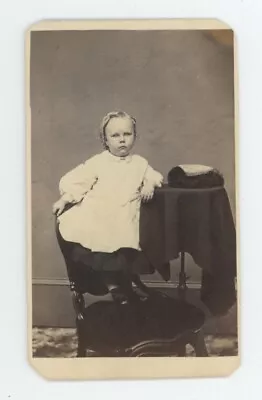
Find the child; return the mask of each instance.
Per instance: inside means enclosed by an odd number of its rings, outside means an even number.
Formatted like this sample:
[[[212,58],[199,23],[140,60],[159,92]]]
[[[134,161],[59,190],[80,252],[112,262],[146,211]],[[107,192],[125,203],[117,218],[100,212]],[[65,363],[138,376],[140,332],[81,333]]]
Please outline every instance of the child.
[[[104,151],[92,157],[62,177],[59,186],[61,197],[53,206],[53,212],[58,217],[59,231],[64,240],[80,244],[82,250],[80,257],[94,269],[98,271],[102,271],[109,291],[114,294],[119,292],[119,276],[126,277],[133,275],[132,266],[137,255],[141,250],[139,243],[139,221],[141,201],[149,201],[153,196],[155,187],[161,187],[163,180],[162,175],[153,169],[144,158],[130,153],[136,141],[136,122],[134,118],[122,111],[108,113],[102,120],[100,136],[104,147]],[[76,205],[63,213],[65,208],[68,203]],[[127,279],[121,279],[122,284],[129,281]]]

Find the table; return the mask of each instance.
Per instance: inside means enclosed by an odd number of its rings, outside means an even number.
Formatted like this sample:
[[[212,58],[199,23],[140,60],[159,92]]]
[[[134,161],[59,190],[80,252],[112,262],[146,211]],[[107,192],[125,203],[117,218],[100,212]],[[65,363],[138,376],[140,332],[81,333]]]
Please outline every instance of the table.
[[[148,260],[167,282],[170,278],[170,261],[181,256],[180,287],[185,286],[184,253],[190,254],[197,265],[202,268],[201,299],[208,307],[212,313],[217,315],[225,313],[234,303],[236,299],[235,288],[236,266],[236,235],[234,222],[227,193],[224,187],[220,187],[205,189],[176,189],[166,186],[156,190],[153,200],[149,203],[142,205],[140,219],[140,245]]]

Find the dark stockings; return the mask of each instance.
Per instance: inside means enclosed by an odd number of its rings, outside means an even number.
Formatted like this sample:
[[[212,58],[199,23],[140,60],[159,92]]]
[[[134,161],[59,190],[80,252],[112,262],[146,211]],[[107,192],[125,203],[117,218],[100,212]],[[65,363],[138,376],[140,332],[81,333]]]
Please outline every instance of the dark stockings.
[[[107,287],[109,292],[114,300],[114,301],[118,302],[122,304],[126,304],[138,300],[143,300],[147,299],[148,295],[147,289],[145,285],[140,281],[139,275],[130,274],[120,271],[103,271],[103,278],[104,282]]]

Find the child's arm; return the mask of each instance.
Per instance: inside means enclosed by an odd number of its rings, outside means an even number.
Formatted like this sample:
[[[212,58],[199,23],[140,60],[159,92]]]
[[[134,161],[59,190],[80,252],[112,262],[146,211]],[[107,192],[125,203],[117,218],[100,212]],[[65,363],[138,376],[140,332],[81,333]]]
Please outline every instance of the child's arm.
[[[160,173],[156,171],[150,166],[148,166],[144,177],[142,189],[141,187],[141,197],[143,201],[148,201],[152,199],[154,194],[154,189],[157,187],[161,187],[163,183],[164,178],[163,177]]]
[[[67,203],[75,204],[80,202],[88,191],[91,190],[97,179],[96,166],[96,156],[93,157],[69,172],[60,179],[59,186],[59,191],[61,196],[59,200],[53,205],[53,213],[58,216],[62,213]]]

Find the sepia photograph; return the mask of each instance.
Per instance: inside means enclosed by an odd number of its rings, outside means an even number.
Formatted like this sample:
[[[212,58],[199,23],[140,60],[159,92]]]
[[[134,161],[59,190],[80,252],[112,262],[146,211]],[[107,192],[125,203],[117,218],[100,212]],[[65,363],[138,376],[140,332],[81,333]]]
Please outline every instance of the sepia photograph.
[[[36,24],[27,34],[28,142],[28,201],[29,351],[32,364],[46,365],[44,376],[76,378],[78,370],[81,377],[165,377],[176,376],[178,368],[183,376],[200,374],[196,362],[205,369],[205,376],[216,372],[211,363],[220,362],[220,375],[227,374],[229,363],[239,359],[237,231],[238,227],[236,130],[236,67],[234,34],[231,28],[219,21],[204,21],[137,22],[48,22]],[[80,363],[65,372],[58,366],[66,366],[69,359]]]

